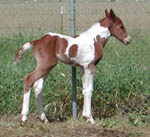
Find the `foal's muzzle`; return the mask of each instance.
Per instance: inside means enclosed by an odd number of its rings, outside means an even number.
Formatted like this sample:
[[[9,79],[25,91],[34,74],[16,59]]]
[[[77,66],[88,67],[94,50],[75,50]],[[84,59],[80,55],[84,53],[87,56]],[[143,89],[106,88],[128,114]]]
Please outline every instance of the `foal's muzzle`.
[[[127,36],[124,40],[124,44],[127,45],[131,42],[131,36]]]

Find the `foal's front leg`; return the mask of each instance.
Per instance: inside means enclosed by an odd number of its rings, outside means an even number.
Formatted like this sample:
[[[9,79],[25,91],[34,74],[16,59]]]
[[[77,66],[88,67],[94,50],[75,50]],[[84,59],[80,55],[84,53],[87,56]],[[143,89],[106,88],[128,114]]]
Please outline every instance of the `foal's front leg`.
[[[82,112],[83,117],[86,117],[88,121],[90,121],[91,124],[95,124],[95,121],[92,116],[91,105],[91,101],[93,89],[93,83],[94,71],[88,68],[87,67],[84,71],[84,73],[82,79],[83,89],[84,101],[83,110],[83,114]]]

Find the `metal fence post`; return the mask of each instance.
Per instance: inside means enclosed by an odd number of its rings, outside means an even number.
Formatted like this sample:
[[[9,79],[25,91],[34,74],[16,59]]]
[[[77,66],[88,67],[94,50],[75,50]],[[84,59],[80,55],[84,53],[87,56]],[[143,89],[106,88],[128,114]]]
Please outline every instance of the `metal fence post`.
[[[77,119],[77,105],[76,90],[76,68],[74,67],[72,67],[72,104],[73,118],[76,119]],[[75,36],[75,0],[70,0],[70,4],[71,14],[71,35],[74,36]]]
[[[61,6],[61,35],[63,32],[63,18],[64,10],[63,6]]]

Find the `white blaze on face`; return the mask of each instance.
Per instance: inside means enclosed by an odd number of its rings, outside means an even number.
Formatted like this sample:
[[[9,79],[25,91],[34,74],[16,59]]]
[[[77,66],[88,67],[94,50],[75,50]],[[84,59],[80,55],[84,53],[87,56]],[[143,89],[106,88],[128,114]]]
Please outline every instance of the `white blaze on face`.
[[[109,28],[106,28],[100,25],[100,23],[97,23],[95,24],[89,29],[85,32],[81,33],[77,38],[73,38],[69,36],[59,34],[55,33],[48,33],[49,35],[54,36],[58,36],[58,37],[66,39],[68,41],[68,45],[66,51],[65,50],[65,55],[69,58],[69,49],[70,49],[72,45],[76,44],[78,46],[77,53],[76,57],[72,58],[70,58],[72,60],[81,65],[85,67],[90,63],[92,62],[95,56],[95,51],[94,40],[96,40],[96,37],[99,36],[102,38],[108,39],[110,37],[110,33],[108,29]]]
[[[131,40],[131,36],[127,36],[124,40],[125,45],[126,44],[129,44]]]

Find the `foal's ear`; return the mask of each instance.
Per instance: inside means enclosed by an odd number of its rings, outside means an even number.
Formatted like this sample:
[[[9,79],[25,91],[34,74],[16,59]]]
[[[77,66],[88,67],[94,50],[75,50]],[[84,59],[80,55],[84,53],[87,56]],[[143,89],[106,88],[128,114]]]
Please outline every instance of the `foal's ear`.
[[[110,12],[110,16],[112,19],[113,21],[116,17],[116,16],[113,10],[111,8]]]
[[[109,17],[110,16],[107,10],[108,9],[105,9],[105,13],[106,17]]]

